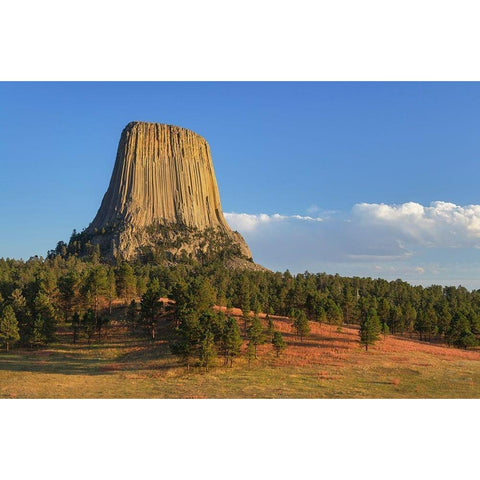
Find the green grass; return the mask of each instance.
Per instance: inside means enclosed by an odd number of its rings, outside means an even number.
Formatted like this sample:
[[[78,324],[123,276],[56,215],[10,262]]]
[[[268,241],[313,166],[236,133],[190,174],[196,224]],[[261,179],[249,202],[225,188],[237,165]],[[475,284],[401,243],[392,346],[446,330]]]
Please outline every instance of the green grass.
[[[242,357],[232,368],[217,367],[206,373],[197,367],[188,371],[169,352],[167,345],[161,342],[154,345],[118,334],[109,341],[90,345],[83,343],[73,346],[67,337],[61,342],[37,351],[17,350],[0,354],[0,398],[7,398],[480,398],[480,361],[462,358],[448,358],[424,352],[408,352],[399,359],[398,352],[378,351],[365,353],[360,347],[353,347],[340,359],[332,361],[325,357],[325,362],[296,365],[276,359],[270,347],[265,347],[260,359],[249,366]],[[285,355],[289,355],[297,346],[288,347]]]

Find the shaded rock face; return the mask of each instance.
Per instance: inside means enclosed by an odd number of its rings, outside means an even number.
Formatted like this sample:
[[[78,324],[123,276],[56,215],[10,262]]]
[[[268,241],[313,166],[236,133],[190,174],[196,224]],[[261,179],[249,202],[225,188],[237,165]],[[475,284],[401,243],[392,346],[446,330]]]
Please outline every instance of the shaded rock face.
[[[163,124],[139,122],[132,122],[127,125],[121,134],[115,165],[109,186],[96,217],[82,235],[93,245],[100,245],[102,254],[128,260],[160,250],[171,260],[181,255],[200,258],[213,248],[219,253],[226,250],[230,259],[234,257],[247,261],[251,258],[250,250],[240,234],[231,230],[223,216],[217,184],[214,173],[209,145],[203,137],[187,129]]]

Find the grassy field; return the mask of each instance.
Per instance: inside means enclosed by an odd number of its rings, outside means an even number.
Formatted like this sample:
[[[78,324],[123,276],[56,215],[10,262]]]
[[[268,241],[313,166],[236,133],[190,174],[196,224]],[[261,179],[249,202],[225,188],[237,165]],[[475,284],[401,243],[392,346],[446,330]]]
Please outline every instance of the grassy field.
[[[0,354],[0,398],[480,398],[480,351],[466,351],[390,336],[380,341],[367,352],[358,344],[358,330],[344,327],[341,333],[326,325],[311,323],[312,334],[301,344],[291,331],[290,321],[276,320],[275,325],[284,335],[289,347],[277,359],[269,343],[259,347],[259,359],[248,366],[245,358],[239,358],[231,369],[219,366],[206,373],[197,368],[187,371],[169,351],[167,344],[161,341],[153,345],[147,342],[127,337],[121,329],[113,329],[108,340],[89,345],[83,340],[77,345],[72,344],[70,334],[62,332],[58,343],[37,351],[19,350]]]

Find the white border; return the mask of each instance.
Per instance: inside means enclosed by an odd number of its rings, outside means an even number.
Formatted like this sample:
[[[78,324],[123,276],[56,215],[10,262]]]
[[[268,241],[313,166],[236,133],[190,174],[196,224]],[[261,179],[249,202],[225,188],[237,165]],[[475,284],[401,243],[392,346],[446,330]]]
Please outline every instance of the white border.
[[[367,0],[303,1],[296,2],[247,0],[237,3],[221,1],[111,1],[85,0],[81,2],[19,0],[1,4],[0,44],[2,48],[0,79],[10,80],[479,80],[477,8],[474,1]],[[36,401],[0,401],[2,474],[6,478],[144,478],[148,477],[195,478],[312,478],[442,478],[469,477],[476,472],[477,441],[470,435],[478,433],[478,401]]]
[[[2,2],[0,23],[1,75],[2,80],[316,80],[479,80],[480,65],[476,60],[479,35],[477,2],[470,0],[445,1],[441,0],[338,0],[332,1],[314,0],[246,0],[237,3],[220,0],[147,0],[125,1],[85,0],[79,3],[67,3],[61,0]]]

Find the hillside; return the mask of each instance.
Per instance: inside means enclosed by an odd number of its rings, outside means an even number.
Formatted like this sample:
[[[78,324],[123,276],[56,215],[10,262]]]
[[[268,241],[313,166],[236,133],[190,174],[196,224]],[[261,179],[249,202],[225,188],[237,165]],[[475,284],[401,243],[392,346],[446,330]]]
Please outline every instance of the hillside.
[[[233,368],[223,367],[220,358],[217,366],[206,373],[197,366],[188,372],[178,359],[170,353],[166,339],[171,329],[171,320],[163,320],[159,330],[161,340],[154,343],[128,336],[122,326],[112,326],[107,339],[88,345],[85,339],[73,346],[70,330],[60,328],[59,341],[43,349],[33,350],[18,349],[8,354],[0,353],[0,397],[5,398],[480,398],[480,350],[463,350],[429,344],[402,337],[388,336],[366,352],[358,342],[358,329],[345,326],[341,332],[328,325],[310,322],[311,334],[301,343],[293,333],[290,319],[277,317],[274,321],[276,329],[282,332],[287,343],[287,349],[277,359],[269,342],[259,347],[259,358],[249,365],[244,353],[235,361]],[[114,316],[121,315],[122,307],[115,307]],[[247,348],[244,342],[242,352]]]

